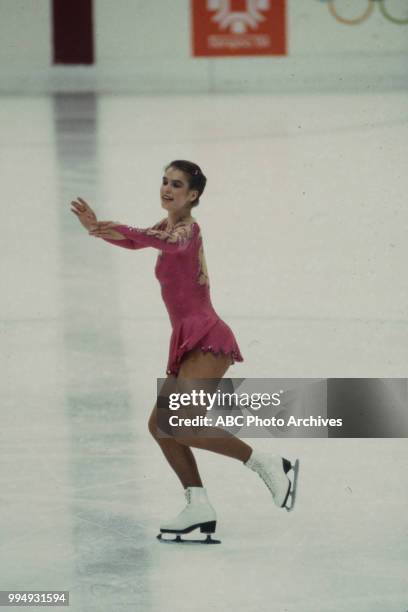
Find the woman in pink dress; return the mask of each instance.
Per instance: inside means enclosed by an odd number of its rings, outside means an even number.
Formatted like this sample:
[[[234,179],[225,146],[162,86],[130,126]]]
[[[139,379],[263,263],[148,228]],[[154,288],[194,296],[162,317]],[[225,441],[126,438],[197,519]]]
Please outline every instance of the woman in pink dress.
[[[111,221],[99,221],[90,206],[81,197],[71,203],[71,208],[91,236],[99,237],[112,244],[134,250],[152,246],[159,251],[155,272],[161,287],[162,297],[168,311],[172,329],[166,373],[168,377],[160,394],[162,400],[176,389],[186,390],[186,381],[201,379],[221,380],[232,363],[244,360],[233,333],[226,323],[218,316],[211,303],[208,277],[200,228],[190,211],[198,204],[206,184],[206,179],[199,166],[189,161],[176,160],[166,166],[160,190],[161,204],[168,216],[151,227],[142,229]],[[290,495],[294,503],[294,486],[286,474],[292,466],[285,458],[256,452],[242,440],[230,434],[217,435],[217,428],[200,428],[200,434],[172,436],[166,427],[166,436],[158,425],[159,410],[156,403],[149,420],[149,430],[184,487],[187,505],[176,518],[161,525],[160,532],[177,534],[176,541],[182,541],[179,535],[197,528],[208,536],[204,542],[214,542],[208,534],[215,533],[216,513],[209,500],[201,479],[191,447],[205,449],[237,459],[259,474],[270,490],[276,505],[284,508]],[[167,403],[166,415],[170,414]]]

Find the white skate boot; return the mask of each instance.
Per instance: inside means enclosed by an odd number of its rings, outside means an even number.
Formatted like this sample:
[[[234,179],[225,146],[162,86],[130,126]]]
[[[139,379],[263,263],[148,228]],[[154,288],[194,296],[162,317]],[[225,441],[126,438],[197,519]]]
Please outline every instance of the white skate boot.
[[[213,507],[208,500],[206,489],[202,487],[188,487],[185,491],[185,495],[187,504],[180,514],[172,520],[161,525],[160,530],[161,533],[156,537],[163,542],[200,543],[210,544],[221,543],[217,540],[213,540],[210,534],[215,533],[216,523],[216,513]],[[182,539],[179,534],[186,534],[200,527],[200,532],[208,535],[205,540],[200,540]],[[170,539],[163,538],[161,534],[177,534],[176,538]]]
[[[249,459],[244,465],[256,472],[263,480],[271,492],[275,504],[279,507],[284,508],[288,511],[293,510],[295,501],[299,463],[298,459],[293,466],[286,458],[253,451]],[[292,469],[293,471],[293,480],[292,482],[286,474]],[[286,504],[290,498],[290,505]]]

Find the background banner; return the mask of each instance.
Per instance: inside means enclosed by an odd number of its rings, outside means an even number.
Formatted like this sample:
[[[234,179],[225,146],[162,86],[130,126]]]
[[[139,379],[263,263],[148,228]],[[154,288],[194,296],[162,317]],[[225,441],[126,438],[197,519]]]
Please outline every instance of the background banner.
[[[286,0],[191,0],[192,29],[193,39],[193,56],[202,56],[286,55]]]

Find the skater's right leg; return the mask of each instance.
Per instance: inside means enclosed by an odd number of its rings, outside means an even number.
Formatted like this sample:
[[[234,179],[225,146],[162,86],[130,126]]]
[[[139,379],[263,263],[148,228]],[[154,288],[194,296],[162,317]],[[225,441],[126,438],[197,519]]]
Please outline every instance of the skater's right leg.
[[[157,537],[162,538],[162,534],[177,534],[178,539],[182,533],[188,533],[198,527],[202,533],[208,534],[205,543],[218,543],[217,539],[212,541],[210,534],[215,532],[216,524],[216,513],[208,498],[200,477],[194,455],[189,447],[179,443],[167,429],[168,417],[159,422],[158,415],[158,402],[161,409],[168,410],[168,395],[174,388],[175,378],[170,376],[166,380],[160,392],[158,400],[151,414],[149,421],[149,431],[159,445],[168,462],[177,475],[185,490],[186,506],[176,517],[162,523],[160,528],[161,534]]]
[[[173,437],[164,437],[160,435],[158,431],[157,404],[156,404],[151,414],[148,425],[151,434],[160,447],[165,457],[172,468],[175,472],[184,488],[193,487],[201,487],[203,486],[194,455],[189,447],[181,444]]]

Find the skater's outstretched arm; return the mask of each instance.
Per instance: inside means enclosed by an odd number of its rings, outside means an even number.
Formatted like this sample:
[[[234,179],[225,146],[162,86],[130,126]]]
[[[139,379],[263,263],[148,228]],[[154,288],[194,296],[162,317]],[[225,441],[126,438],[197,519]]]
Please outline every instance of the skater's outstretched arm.
[[[95,227],[90,230],[90,234],[108,241],[124,240],[135,245],[127,248],[141,248],[149,246],[163,251],[172,253],[179,252],[186,250],[190,246],[194,230],[193,231],[194,224],[183,222],[177,223],[174,227],[169,230],[164,229],[167,221],[164,219],[152,227],[144,229],[137,228],[110,221],[100,221],[95,224]]]
[[[77,200],[71,202],[71,210],[77,217],[82,225],[92,236],[91,232],[99,227],[100,224],[113,223],[111,222],[100,222],[98,221],[95,213],[88,203],[82,198],[78,197]],[[137,244],[131,240],[126,238],[118,232],[111,232],[111,239],[105,238],[105,240],[115,245],[130,249],[139,249],[144,248],[149,245]]]

